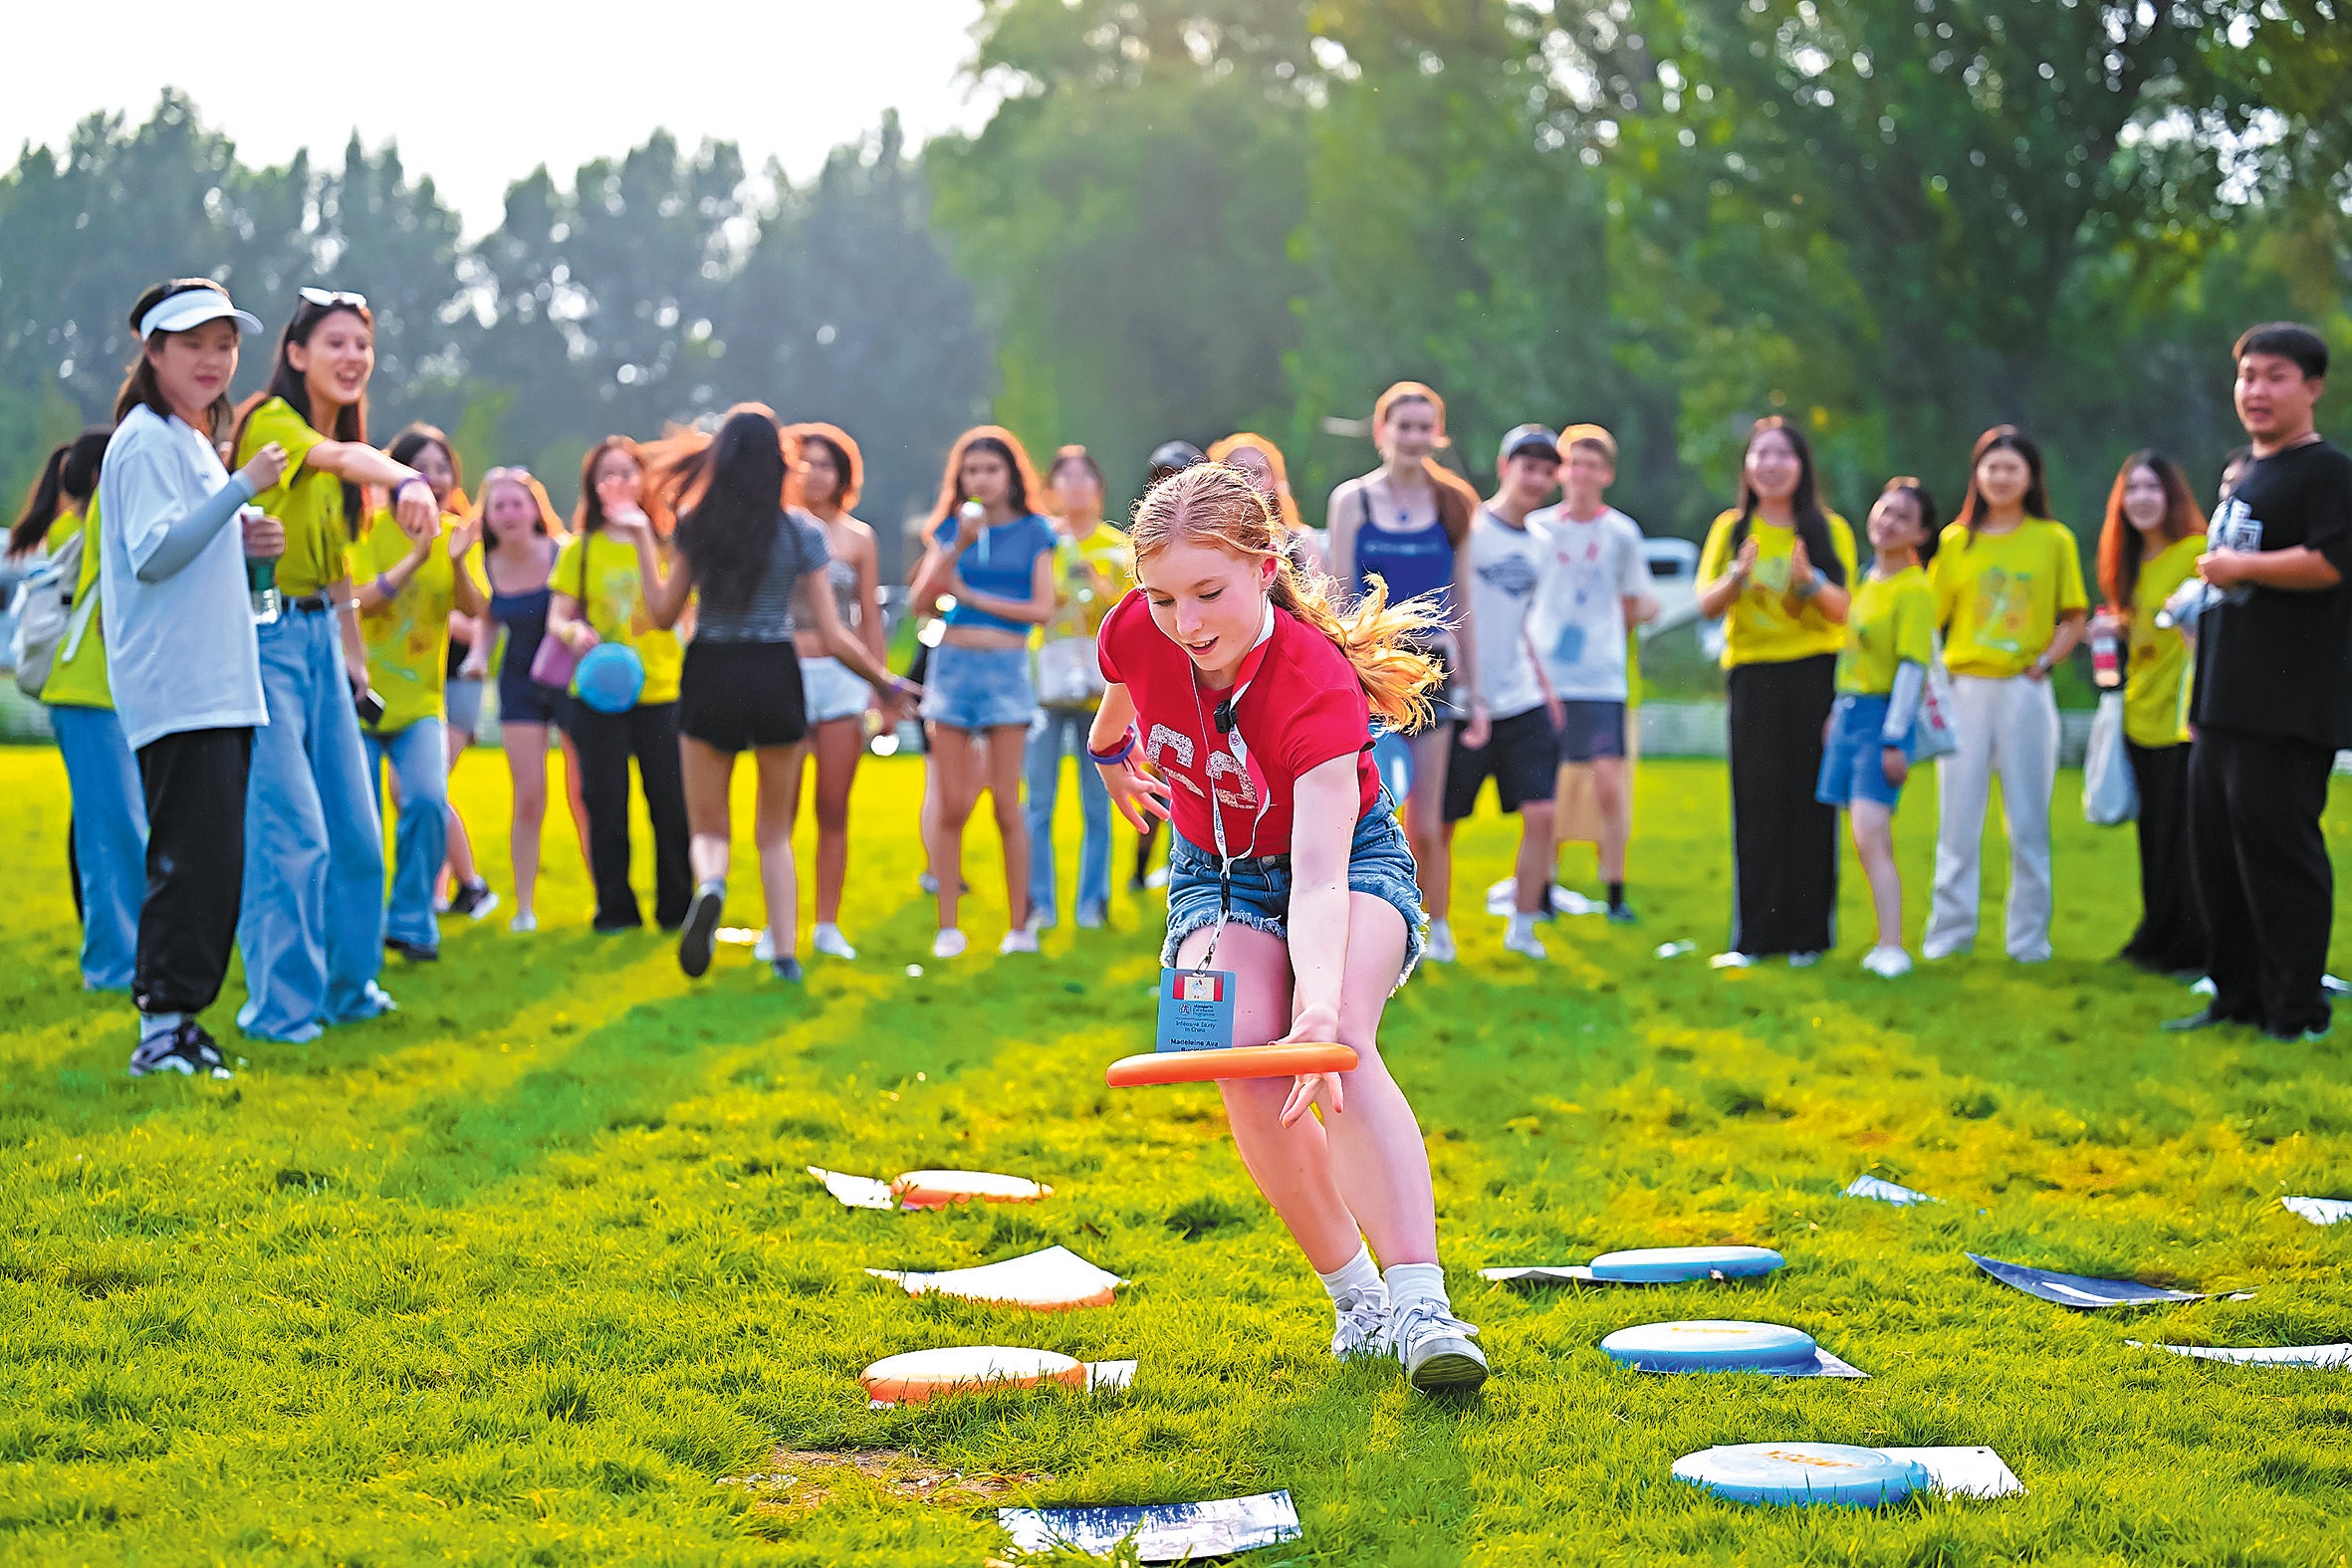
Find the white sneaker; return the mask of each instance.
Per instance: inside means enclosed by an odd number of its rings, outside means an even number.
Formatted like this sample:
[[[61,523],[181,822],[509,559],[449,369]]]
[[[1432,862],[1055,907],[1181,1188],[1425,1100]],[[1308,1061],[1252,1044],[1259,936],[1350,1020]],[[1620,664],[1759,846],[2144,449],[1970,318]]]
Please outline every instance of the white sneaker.
[[[1910,974],[1913,968],[1913,960],[1906,950],[1898,946],[1875,946],[1867,953],[1861,962],[1861,967],[1870,974],[1889,980]]]
[[[773,934],[770,929],[762,928],[753,946],[753,955],[755,962],[772,964],[777,957]]]
[[[936,933],[931,950],[932,957],[936,959],[952,959],[963,955],[967,947],[967,940],[963,932],[956,928],[943,928]]]
[[[538,924],[535,913],[526,911],[515,914],[509,923],[510,932],[522,934],[537,932]]]
[[[1040,951],[1039,934],[1033,925],[1008,931],[1000,943],[999,951],[1000,955],[1033,954]]]
[[[1753,968],[1757,961],[1752,955],[1736,951],[1730,951],[1714,955],[1710,961],[1711,968],[1718,970],[1742,970]]]
[[[1810,968],[1819,963],[1823,955],[1820,951],[1792,952],[1787,957],[1788,968],[1796,969]]]
[[[1434,1301],[1415,1300],[1391,1313],[1389,1336],[1411,1386],[1422,1393],[1474,1391],[1489,1377],[1488,1363],[1473,1341],[1479,1331]]]
[[[1390,1306],[1385,1286],[1354,1293],[1334,1300],[1335,1325],[1330,1348],[1334,1359],[1345,1361],[1359,1357],[1385,1358],[1394,1354],[1389,1334]]]
[[[854,960],[857,952],[847,941],[835,923],[819,923],[814,928],[812,941],[815,952],[845,960]]]
[[[1425,961],[1433,963],[1457,963],[1457,953],[1455,940],[1448,921],[1435,919],[1429,925],[1422,957]]]
[[[1151,890],[1163,889],[1168,885],[1169,873],[1167,867],[1163,865],[1151,869],[1143,879],[1145,888]]]
[[[1542,961],[1547,960],[1547,950],[1534,933],[1532,915],[1515,914],[1509,922],[1503,944],[1506,950],[1520,954],[1531,960]]]

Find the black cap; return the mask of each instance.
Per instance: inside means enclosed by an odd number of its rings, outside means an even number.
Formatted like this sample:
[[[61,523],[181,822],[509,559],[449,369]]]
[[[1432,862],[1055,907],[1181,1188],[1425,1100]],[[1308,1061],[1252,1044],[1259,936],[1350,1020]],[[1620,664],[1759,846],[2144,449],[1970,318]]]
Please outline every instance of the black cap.
[[[1556,460],[1560,459],[1556,434],[1544,425],[1529,423],[1516,427],[1505,435],[1501,444],[1498,466],[1506,465],[1517,456],[1532,454]]]
[[[1171,440],[1156,447],[1149,458],[1149,482],[1154,483],[1206,460],[1204,452],[1197,446],[1182,440]]]

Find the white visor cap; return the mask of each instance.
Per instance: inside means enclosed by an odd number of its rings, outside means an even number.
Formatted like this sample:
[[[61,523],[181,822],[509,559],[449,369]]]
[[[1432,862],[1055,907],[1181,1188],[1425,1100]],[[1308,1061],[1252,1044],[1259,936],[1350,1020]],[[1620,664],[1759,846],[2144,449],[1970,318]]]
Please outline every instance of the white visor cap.
[[[139,324],[139,336],[143,342],[159,332],[182,332],[215,320],[226,319],[234,321],[242,331],[260,332],[263,324],[253,315],[235,307],[226,294],[212,289],[191,289],[169,297],[149,311]]]

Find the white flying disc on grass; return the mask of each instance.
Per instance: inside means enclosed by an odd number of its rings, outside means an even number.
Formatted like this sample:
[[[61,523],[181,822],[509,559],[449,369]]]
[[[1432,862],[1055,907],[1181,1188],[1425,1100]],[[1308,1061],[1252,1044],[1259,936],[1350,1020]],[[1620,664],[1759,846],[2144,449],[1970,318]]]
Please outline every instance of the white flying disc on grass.
[[[1110,1304],[1117,1285],[1127,1282],[1058,1245],[994,1264],[940,1272],[903,1271],[868,1268],[866,1273],[898,1283],[911,1295],[939,1293],[976,1301],[1042,1310],[1060,1310]]]
[[[2281,1198],[2282,1207],[2314,1224],[2322,1226],[2333,1225],[2352,1218],[2352,1200],[2309,1197],[2290,1196]]]
[[[1864,1174],[1855,1178],[1842,1192],[1842,1196],[1873,1200],[1900,1207],[1942,1202],[1932,1196],[1871,1175]]]
[[[908,1209],[937,1208],[960,1202],[1035,1202],[1053,1195],[1053,1188],[1026,1179],[994,1173],[953,1170],[924,1170],[902,1174],[889,1186],[902,1206]]]
[[[1287,1489],[1253,1496],[1195,1502],[999,1509],[996,1518],[1022,1552],[1046,1552],[1060,1546],[1095,1556],[1107,1556],[1131,1537],[1137,1560],[1144,1563],[1195,1561],[1236,1554],[1299,1537],[1301,1528],[1293,1499]]]
[[[2352,1369],[2352,1342],[2297,1346],[2226,1347],[2159,1344],[2153,1347],[2184,1357],[2239,1365],[2328,1370]],[[2141,1341],[2126,1341],[2136,1348],[2152,1348]]]
[[[1708,1245],[1612,1251],[1594,1258],[1589,1268],[1596,1282],[1657,1283],[1756,1277],[1783,1267],[1785,1258],[1773,1249],[1746,1245]]]
[[[1871,1507],[1897,1502],[1930,1483],[1926,1465],[1878,1450],[1834,1444],[1787,1443],[1717,1447],[1683,1456],[1672,1465],[1675,1478],[1733,1501],[1772,1505],[1827,1505]]]
[[[935,1397],[1005,1388],[1033,1388],[1050,1382],[1082,1389],[1087,1383],[1086,1365],[1072,1357],[1051,1351],[997,1346],[935,1348],[888,1357],[867,1367],[860,1378],[873,1402],[881,1404],[919,1404]]]
[[[1544,1265],[1483,1268],[1480,1276],[1491,1282],[1511,1284],[1589,1283],[1642,1284],[1711,1281],[1761,1277],[1784,1265],[1784,1257],[1772,1249],[1743,1245],[1652,1248],[1609,1252],[1595,1258],[1590,1265]]]
[[[2188,1302],[2210,1299],[2251,1299],[2252,1291],[2234,1292],[2224,1297],[2216,1293],[2194,1293],[2132,1280],[2067,1274],[1968,1253],[1963,1254],[1994,1279],[2033,1296],[2078,1310]]]
[[[1688,1320],[1646,1324],[1615,1331],[1600,1342],[1602,1351],[1621,1364],[1641,1370],[1669,1372],[1795,1370],[1814,1365],[1818,1348],[1811,1335],[1784,1325],[1735,1320]]]

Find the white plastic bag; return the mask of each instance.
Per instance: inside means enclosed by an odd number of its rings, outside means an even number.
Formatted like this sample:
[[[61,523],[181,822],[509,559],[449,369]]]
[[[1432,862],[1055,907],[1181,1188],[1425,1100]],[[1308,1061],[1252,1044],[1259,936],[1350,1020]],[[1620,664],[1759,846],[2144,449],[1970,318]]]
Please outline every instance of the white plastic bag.
[[[2136,786],[2125,748],[2123,695],[2119,690],[2102,693],[2091,731],[2085,763],[2083,804],[2085,819],[2093,825],[2112,826],[2136,820],[2139,806]]]

